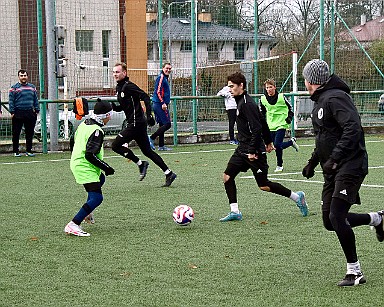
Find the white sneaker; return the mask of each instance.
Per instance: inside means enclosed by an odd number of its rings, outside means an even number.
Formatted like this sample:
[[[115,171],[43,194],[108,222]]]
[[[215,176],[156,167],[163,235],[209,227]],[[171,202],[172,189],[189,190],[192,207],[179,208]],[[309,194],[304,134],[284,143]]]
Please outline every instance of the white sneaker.
[[[95,224],[95,221],[93,212],[92,212],[84,218],[84,221],[89,224]]]
[[[292,143],[292,147],[298,152],[299,148],[298,144],[296,142],[296,138],[294,137],[291,138]]]
[[[71,221],[65,226],[64,231],[65,233],[70,234],[77,236],[90,236],[90,234],[82,230],[82,228],[78,225],[76,224],[72,221]]]
[[[283,166],[277,166],[274,172],[282,172],[283,170]]]

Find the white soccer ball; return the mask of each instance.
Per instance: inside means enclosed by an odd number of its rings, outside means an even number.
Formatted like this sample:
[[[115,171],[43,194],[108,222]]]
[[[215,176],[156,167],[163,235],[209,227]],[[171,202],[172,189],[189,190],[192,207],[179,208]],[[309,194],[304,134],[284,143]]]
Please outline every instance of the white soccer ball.
[[[175,223],[181,226],[185,226],[190,224],[193,221],[194,217],[194,213],[193,209],[190,206],[183,204],[176,207],[173,212],[173,219]]]

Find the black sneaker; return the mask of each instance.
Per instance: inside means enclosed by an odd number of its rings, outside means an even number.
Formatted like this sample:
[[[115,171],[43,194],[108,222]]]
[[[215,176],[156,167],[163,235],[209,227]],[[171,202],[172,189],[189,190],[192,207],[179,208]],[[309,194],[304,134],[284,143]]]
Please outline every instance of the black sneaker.
[[[147,173],[147,170],[149,166],[149,163],[146,161],[142,161],[142,163],[143,164],[139,165],[139,173],[140,171],[139,180],[142,181],[144,179]]]
[[[384,214],[384,210],[382,210],[377,212],[382,218],[382,219],[381,223],[377,226],[374,226],[376,231],[376,236],[379,242],[383,242],[384,240],[384,233],[383,222]]]
[[[347,274],[344,279],[339,282],[338,285],[338,286],[342,287],[349,286],[355,286],[360,285],[366,283],[366,280],[362,273],[357,274],[359,275],[349,274]]]
[[[165,184],[164,183],[163,187],[169,187],[176,178],[178,176],[175,173],[171,172],[170,174],[166,175]]]

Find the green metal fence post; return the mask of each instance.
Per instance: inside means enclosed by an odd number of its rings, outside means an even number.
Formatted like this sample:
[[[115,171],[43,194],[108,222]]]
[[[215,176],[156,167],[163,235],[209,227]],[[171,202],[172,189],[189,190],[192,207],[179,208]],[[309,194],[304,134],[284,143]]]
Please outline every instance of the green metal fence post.
[[[177,131],[178,131],[177,122],[177,100],[175,97],[172,101],[173,105],[172,104],[173,110],[173,142],[174,146],[177,146],[178,142]]]
[[[197,75],[196,71],[197,61],[197,44],[196,13],[196,0],[191,0],[191,34],[192,56],[192,96],[197,96],[197,90],[196,92],[197,86]],[[193,118],[193,134],[197,135],[197,99],[193,98],[192,112]]]

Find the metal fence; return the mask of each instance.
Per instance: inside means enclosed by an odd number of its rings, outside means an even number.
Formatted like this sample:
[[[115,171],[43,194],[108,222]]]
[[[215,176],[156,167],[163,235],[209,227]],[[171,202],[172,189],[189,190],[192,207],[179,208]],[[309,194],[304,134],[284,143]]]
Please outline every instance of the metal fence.
[[[168,132],[173,138],[173,144],[178,144],[178,136],[191,136],[212,133],[227,135],[228,131],[228,121],[223,98],[216,96],[173,96],[171,100],[170,111],[173,122],[172,128]],[[377,91],[365,92],[357,91],[352,93],[352,97],[359,112],[361,117],[363,126],[367,127],[378,126],[384,126],[384,112],[381,99],[383,91]],[[51,104],[57,104],[59,112],[58,116],[59,120],[58,135],[59,140],[68,140],[75,131],[81,121],[75,119],[74,113],[72,112],[73,100],[61,100],[55,101],[41,100],[41,108],[46,108]],[[293,136],[298,129],[311,129],[311,111],[313,106],[313,102],[306,93],[285,93],[285,96],[289,98],[295,111],[295,120],[292,126],[291,133]],[[37,141],[43,143],[43,151],[47,152],[47,145],[50,141],[49,130],[50,120],[47,114],[45,118],[40,116],[35,128],[35,136]],[[125,116],[123,112],[114,112],[112,119],[104,128],[107,135],[116,135],[125,125]],[[2,116],[0,119],[0,138],[2,144],[11,143],[12,133],[12,128],[10,116]],[[89,99],[90,110],[97,99]],[[117,98],[103,97],[104,100],[115,101]],[[257,103],[260,95],[252,95]],[[63,109],[66,103],[68,106],[68,113]],[[2,108],[7,109],[7,104],[5,101]],[[151,133],[154,128],[149,128],[148,133]]]

